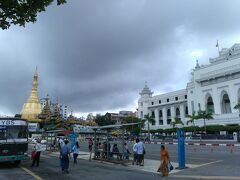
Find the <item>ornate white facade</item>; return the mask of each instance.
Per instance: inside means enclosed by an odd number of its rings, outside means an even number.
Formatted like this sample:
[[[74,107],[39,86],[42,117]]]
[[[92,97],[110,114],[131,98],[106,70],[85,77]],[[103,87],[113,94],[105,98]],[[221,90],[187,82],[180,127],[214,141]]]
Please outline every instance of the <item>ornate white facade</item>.
[[[199,66],[198,62],[192,73],[192,77],[191,82],[187,83],[186,89],[181,90],[159,95],[153,96],[153,91],[152,93],[146,84],[140,94],[141,96],[138,101],[138,118],[144,118],[144,115],[149,113],[155,116],[156,123],[150,126],[152,129],[165,128],[171,127],[171,122],[175,121],[175,118],[179,118],[186,124],[188,119],[185,115],[202,110],[210,110],[214,112],[214,119],[208,120],[206,124],[209,125],[217,124],[221,125],[236,124],[240,124],[239,112],[233,108],[240,100],[240,44],[236,44],[229,48],[223,48],[219,53],[219,57],[209,59],[209,65]],[[203,126],[203,120],[195,121],[196,125]]]

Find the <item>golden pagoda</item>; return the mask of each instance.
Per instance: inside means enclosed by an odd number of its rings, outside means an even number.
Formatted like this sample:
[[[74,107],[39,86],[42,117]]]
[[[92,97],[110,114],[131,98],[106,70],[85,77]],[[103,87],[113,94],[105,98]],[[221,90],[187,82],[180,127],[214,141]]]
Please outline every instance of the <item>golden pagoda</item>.
[[[21,113],[20,113],[22,118],[27,119],[29,121],[33,122],[37,122],[42,121],[38,119],[38,116],[41,112],[41,105],[39,101],[38,94],[37,85],[38,87],[38,77],[37,66],[34,75],[32,84],[32,88],[31,93],[26,103],[24,103]]]

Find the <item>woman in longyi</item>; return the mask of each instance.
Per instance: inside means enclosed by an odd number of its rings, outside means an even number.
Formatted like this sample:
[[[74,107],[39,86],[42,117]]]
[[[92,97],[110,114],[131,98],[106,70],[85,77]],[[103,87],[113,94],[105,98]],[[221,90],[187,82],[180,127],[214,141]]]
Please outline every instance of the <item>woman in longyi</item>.
[[[161,146],[160,155],[161,163],[158,169],[159,170],[157,171],[162,173],[162,176],[167,176],[169,175],[168,164],[170,162],[169,155],[168,151],[166,150],[164,145]]]

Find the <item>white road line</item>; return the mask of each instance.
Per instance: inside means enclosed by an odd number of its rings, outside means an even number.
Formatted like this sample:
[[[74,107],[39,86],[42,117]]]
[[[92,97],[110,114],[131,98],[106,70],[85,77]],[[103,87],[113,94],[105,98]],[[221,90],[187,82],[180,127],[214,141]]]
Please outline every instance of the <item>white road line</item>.
[[[213,180],[211,179],[216,180],[240,180],[240,177],[232,176],[205,176],[189,175],[170,175],[170,177],[179,178],[184,178],[189,179],[187,178],[196,179],[202,179]]]
[[[217,160],[219,161],[215,161],[203,164],[198,165],[196,168],[208,165],[216,163],[223,162],[223,160]]]
[[[35,174],[35,173],[30,170],[26,168],[21,166],[20,168],[22,169],[26,172],[32,176],[37,180],[44,180],[39,176]]]

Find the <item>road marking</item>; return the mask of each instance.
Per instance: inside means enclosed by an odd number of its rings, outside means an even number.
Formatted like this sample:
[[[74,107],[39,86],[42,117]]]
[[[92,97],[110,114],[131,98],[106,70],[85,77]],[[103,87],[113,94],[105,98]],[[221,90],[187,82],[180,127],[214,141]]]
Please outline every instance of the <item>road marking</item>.
[[[203,158],[199,157],[200,158],[194,157],[190,157],[186,158],[189,159],[202,160],[207,160],[211,161],[211,160],[215,161],[216,159]],[[179,156],[170,156],[176,158]],[[193,154],[193,153],[192,152],[192,154]]]
[[[26,172],[32,176],[37,180],[44,180],[39,176],[35,174],[35,173],[30,170],[26,168],[21,166],[20,168],[22,169]]]
[[[227,180],[240,180],[240,177],[232,176],[201,176],[185,175],[170,175],[170,177],[179,178],[185,178],[189,179],[187,178],[196,179],[205,179],[209,180],[213,179],[220,180],[220,179]]]
[[[198,167],[200,167],[212,164],[216,163],[223,162],[223,160],[217,160],[219,161],[215,161],[203,164],[198,165]]]

